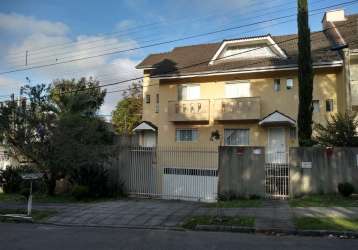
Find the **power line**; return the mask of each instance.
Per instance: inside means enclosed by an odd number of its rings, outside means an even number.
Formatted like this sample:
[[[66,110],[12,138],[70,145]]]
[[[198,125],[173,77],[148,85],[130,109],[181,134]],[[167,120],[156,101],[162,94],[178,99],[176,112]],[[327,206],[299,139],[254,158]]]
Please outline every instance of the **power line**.
[[[115,45],[119,43],[118,39],[116,41],[109,43],[95,46],[83,49],[83,50],[76,52],[71,51],[40,56],[35,56],[32,60],[32,64],[35,63],[40,63],[44,61],[36,61],[39,59],[46,58],[50,58],[51,60],[56,59],[56,61],[76,56],[76,55],[70,55],[72,54],[80,54],[91,49],[106,47],[109,45]],[[284,10],[286,11],[292,9],[296,9],[296,7],[287,8],[287,6],[284,7],[280,9],[275,8],[275,11],[265,12],[262,15],[258,16],[258,13],[260,13],[263,11],[257,11],[254,16],[250,17],[247,13],[241,16],[241,17],[249,16],[249,17],[250,18],[245,18],[245,20],[256,19],[256,18],[265,16],[269,14],[280,13]],[[121,45],[120,47],[116,46],[118,47],[113,47],[106,50],[104,51],[115,50],[120,48],[124,48]],[[152,42],[159,41],[159,39],[153,39],[151,40],[146,40],[141,42]],[[152,36],[154,34],[151,34],[140,38],[147,38]],[[70,54],[69,56],[63,57],[57,57],[63,55],[68,55],[66,54]],[[83,44],[79,42],[74,45],[77,46]],[[133,37],[130,39],[135,39],[136,42],[138,42],[137,38]],[[88,44],[93,42],[91,41],[87,41],[86,44],[89,43]],[[34,53],[31,53],[32,57],[34,56]],[[313,3],[317,5],[318,2]],[[72,50],[74,48],[67,48]],[[107,38],[102,39],[105,40],[109,38]],[[316,0],[319,1],[324,1],[322,0]],[[49,53],[45,51],[44,51],[42,52]],[[281,5],[276,5],[279,6],[283,6]],[[269,8],[272,9],[273,7]],[[156,38],[158,37],[157,35]]]
[[[127,28],[129,29],[123,29],[120,31],[103,34],[98,34],[102,36],[111,36],[121,34],[123,34],[122,31],[129,31],[136,30],[141,31],[142,28],[146,28],[153,25],[165,23],[161,20],[159,21],[147,24],[136,26],[138,27]],[[30,50],[29,51],[34,53],[33,51],[43,50],[45,49],[57,47],[69,44],[77,43],[75,42],[68,42],[66,43],[59,44],[47,46]],[[176,19],[178,21],[185,21],[198,20],[202,19],[203,17],[196,17],[192,18],[192,16],[189,17]],[[237,9],[239,8],[234,8],[229,11],[225,11],[221,13],[228,13],[232,12],[236,14],[237,14]],[[211,12],[216,14],[214,15],[206,15],[204,18],[206,18],[218,15],[218,10],[213,10],[213,12]],[[12,54],[14,54],[25,53],[25,49],[24,51],[15,53]],[[282,4],[274,6],[271,6],[271,8],[281,6]],[[261,4],[259,3],[255,4],[252,4],[251,7]],[[270,2],[281,1],[279,0],[273,0]],[[97,40],[99,41],[104,40],[101,38]],[[316,0],[319,2],[325,0]],[[246,11],[251,8],[246,8],[245,11]],[[173,22],[169,22],[172,23],[176,23],[175,21]],[[139,30],[137,29],[140,28]],[[123,33],[126,34],[128,33]]]
[[[115,82],[107,84],[97,86],[81,90],[77,90],[71,91],[62,92],[61,94],[67,94],[81,91],[85,91],[89,89],[95,88],[99,88],[117,85],[124,83],[130,82],[143,79],[143,77],[135,77],[137,78],[133,78]],[[211,61],[211,57],[209,60],[202,61],[194,64],[189,65],[179,68],[174,71],[170,72],[171,71],[165,73],[174,73],[175,71],[200,65],[203,64],[208,63]],[[222,59],[242,54],[249,53],[256,50],[263,49],[259,47],[260,48],[253,48],[253,49],[237,53],[223,57],[216,59],[217,60],[222,60]],[[265,47],[269,47],[288,42],[298,39],[297,35],[296,37],[280,41],[273,44],[271,44]],[[124,89],[108,92],[109,93],[121,92],[131,90],[131,88],[127,89]],[[354,21],[345,24],[336,26],[336,28],[339,27],[346,26],[351,23],[354,23]],[[151,84],[144,86],[145,87],[153,86],[157,86],[160,84]],[[320,32],[324,32],[328,30],[335,28],[333,27],[329,28],[326,28]],[[245,65],[246,66],[251,66],[251,65],[261,63],[260,60],[259,62],[255,62],[250,65]],[[314,40],[310,39],[312,40],[310,41],[316,41]],[[201,73],[204,74],[208,74],[206,73]],[[323,41],[322,39],[319,40]]]
[[[126,52],[132,51],[140,49],[152,47],[170,43],[187,40],[204,36],[220,33],[237,29],[244,27],[247,27],[264,23],[278,20],[294,16],[292,15],[286,15],[280,17],[268,19],[269,20],[260,21],[244,25],[232,27],[227,28],[210,32],[193,35],[176,39],[166,41],[152,44],[144,46],[140,46],[133,48],[124,50],[120,50],[101,54],[90,56],[73,59],[66,61],[47,64],[35,66],[19,69],[15,69],[3,72],[0,72],[0,74],[6,74],[15,72],[24,71],[32,69],[48,67],[66,63],[74,62],[82,60],[86,60],[103,56],[111,55]],[[350,1],[325,7],[312,10],[314,11],[345,5],[349,5],[357,3],[357,0],[353,0],[355,1]]]

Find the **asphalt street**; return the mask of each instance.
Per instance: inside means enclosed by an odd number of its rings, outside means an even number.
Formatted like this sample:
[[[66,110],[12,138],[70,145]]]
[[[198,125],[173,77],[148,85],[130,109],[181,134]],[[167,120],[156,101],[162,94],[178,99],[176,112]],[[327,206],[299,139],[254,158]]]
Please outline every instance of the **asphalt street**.
[[[103,249],[107,250],[116,249],[180,249],[193,249],[197,250],[204,249],[251,249],[260,250],[283,249],[298,250],[313,249],[317,250],[322,249],[326,250],[333,249],[358,249],[358,240],[320,237],[278,236],[272,236],[248,234],[213,232],[175,231],[115,228],[87,227],[67,227],[47,225],[31,224],[13,224],[0,223],[0,250],[7,250],[33,249],[40,250],[69,250],[74,249],[78,250],[83,249],[89,250],[96,249]]]

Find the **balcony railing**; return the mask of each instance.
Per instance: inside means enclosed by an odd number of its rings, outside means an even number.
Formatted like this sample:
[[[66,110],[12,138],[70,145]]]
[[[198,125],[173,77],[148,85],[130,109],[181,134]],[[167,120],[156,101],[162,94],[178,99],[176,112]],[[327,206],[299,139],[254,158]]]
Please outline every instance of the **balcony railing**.
[[[243,97],[239,98],[220,99],[214,100],[214,107],[213,114],[214,120],[223,121],[246,120],[257,120],[261,119],[260,97]]]
[[[210,107],[210,101],[208,100],[191,100],[187,101],[169,101],[168,104],[168,111],[169,121],[177,122],[190,121],[208,121],[209,119]]]

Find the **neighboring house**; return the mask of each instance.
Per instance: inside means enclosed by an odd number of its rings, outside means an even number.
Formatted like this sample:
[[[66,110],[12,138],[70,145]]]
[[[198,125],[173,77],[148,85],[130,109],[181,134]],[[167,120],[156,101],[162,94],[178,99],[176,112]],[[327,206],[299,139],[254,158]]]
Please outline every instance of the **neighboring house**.
[[[171,52],[149,55],[136,67],[144,70],[143,93],[143,122],[135,130],[141,134],[144,145],[153,145],[153,140],[159,145],[230,145],[263,146],[272,154],[285,154],[290,146],[297,146],[298,83],[297,72],[297,35],[273,36],[269,35],[228,40],[216,43],[194,45],[174,48]],[[323,29],[328,28],[325,32],[315,32],[311,33],[312,47],[312,57],[314,70],[313,109],[313,118],[315,123],[325,123],[326,116],[351,109],[358,110],[358,60],[356,56],[358,45],[358,15],[345,16],[343,9],[325,13],[323,20]],[[221,135],[219,140],[212,140],[212,134],[217,132]],[[350,45],[348,49],[332,50],[346,44]],[[350,22],[349,27],[342,27]]]

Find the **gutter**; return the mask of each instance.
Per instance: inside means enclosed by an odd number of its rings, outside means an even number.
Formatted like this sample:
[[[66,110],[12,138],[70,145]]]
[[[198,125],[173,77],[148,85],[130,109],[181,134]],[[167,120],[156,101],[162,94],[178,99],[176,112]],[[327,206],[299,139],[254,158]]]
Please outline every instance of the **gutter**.
[[[277,66],[260,67],[254,68],[244,68],[239,70],[221,71],[207,71],[189,74],[183,75],[172,75],[170,74],[166,75],[162,75],[152,76],[149,78],[161,79],[165,79],[188,78],[198,77],[215,76],[226,75],[241,74],[254,73],[269,72],[282,71],[297,70],[299,65],[295,64],[291,64],[293,65]],[[344,61],[340,60],[338,61],[334,61],[327,63],[312,64],[314,69],[321,68],[334,68],[341,67],[343,66],[343,62]]]

